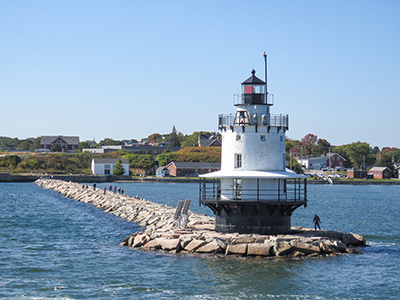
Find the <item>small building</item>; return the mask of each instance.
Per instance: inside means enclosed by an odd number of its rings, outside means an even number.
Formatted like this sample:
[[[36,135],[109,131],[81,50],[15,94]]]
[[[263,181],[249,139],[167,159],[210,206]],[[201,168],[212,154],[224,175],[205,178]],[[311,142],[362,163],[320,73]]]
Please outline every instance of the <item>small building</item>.
[[[343,167],[346,160],[346,159],[337,153],[328,153],[323,156],[319,157],[314,157],[302,160],[303,165],[306,169],[313,170],[320,170],[326,168],[330,168],[335,169],[333,168]]]
[[[170,176],[187,177],[195,177],[199,175],[200,174],[206,174],[212,172],[218,171],[222,168],[220,163],[213,163],[191,162],[172,162],[165,166],[169,169],[170,173],[169,171]]]
[[[101,158],[93,158],[92,160],[91,169],[93,174],[96,175],[112,175],[116,164],[118,160],[119,159]],[[121,159],[122,165],[125,171],[123,175],[129,175],[129,163],[128,159]]]
[[[347,172],[347,177],[350,178],[363,178],[363,179],[367,178],[367,171],[365,170],[360,170],[348,169]]]
[[[64,136],[60,135],[58,136],[41,136],[40,145],[41,149],[45,149],[50,150],[51,148],[54,144],[58,144],[61,146],[62,152],[71,152],[75,151],[79,149],[79,137],[77,136]]]
[[[156,176],[159,177],[169,177],[170,173],[170,170],[165,166],[160,166],[162,167],[158,167],[156,171]]]
[[[94,154],[104,154],[105,152],[103,148],[84,148],[83,147],[82,152],[88,152]]]
[[[373,175],[373,178],[388,179],[392,178],[391,177],[391,171],[389,168],[385,167],[374,167],[370,169],[368,173],[369,175]]]

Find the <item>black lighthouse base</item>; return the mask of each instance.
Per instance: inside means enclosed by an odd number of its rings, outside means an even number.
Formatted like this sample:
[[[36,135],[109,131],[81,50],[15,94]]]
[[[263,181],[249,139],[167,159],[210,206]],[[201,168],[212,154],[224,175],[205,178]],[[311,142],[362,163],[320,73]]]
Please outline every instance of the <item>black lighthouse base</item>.
[[[233,201],[202,201],[203,204],[211,208],[215,212],[216,227],[216,231],[227,233],[245,233],[249,234],[253,233],[266,235],[273,234],[286,234],[291,232],[291,216],[294,210],[301,206],[306,205],[306,201],[286,202],[255,202]]]

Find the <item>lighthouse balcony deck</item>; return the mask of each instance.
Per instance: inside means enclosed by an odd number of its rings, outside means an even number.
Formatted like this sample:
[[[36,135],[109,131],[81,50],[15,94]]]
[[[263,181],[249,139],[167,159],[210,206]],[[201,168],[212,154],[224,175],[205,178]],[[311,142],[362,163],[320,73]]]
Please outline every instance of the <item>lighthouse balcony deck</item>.
[[[235,126],[257,126],[278,127],[289,129],[289,116],[280,114],[276,115],[257,114],[257,113],[250,116],[249,114],[238,115],[236,114],[219,114],[219,129]]]

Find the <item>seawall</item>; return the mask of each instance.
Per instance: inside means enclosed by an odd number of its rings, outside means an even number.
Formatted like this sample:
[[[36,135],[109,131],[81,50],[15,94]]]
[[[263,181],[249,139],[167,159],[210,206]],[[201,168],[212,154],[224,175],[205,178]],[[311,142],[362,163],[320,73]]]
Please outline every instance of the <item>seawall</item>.
[[[86,183],[90,182],[91,183],[95,182],[98,183],[119,181],[128,180],[134,180],[129,176],[123,176],[107,175],[103,176],[89,175],[51,175],[52,179],[56,179],[66,181],[77,182],[82,183]],[[39,175],[19,175],[21,174],[16,175],[7,173],[0,173],[0,182],[33,182],[39,179],[44,177],[49,178],[49,176]]]
[[[109,213],[139,224],[144,229],[140,232],[136,232],[124,239],[120,245],[149,250],[160,250],[172,253],[192,253],[249,256],[274,257],[287,256],[292,257],[315,256],[333,256],[343,253],[361,254],[363,252],[355,247],[366,245],[366,241],[362,236],[352,233],[344,233],[337,231],[314,230],[298,227],[292,229],[292,234],[280,235],[269,235],[226,233],[216,232],[214,218],[190,211],[186,228],[178,228],[175,216],[176,208],[125,195],[99,189],[87,188],[77,183],[51,179],[38,179],[36,185],[59,192],[66,197],[94,205]]]
[[[157,178],[152,177],[140,178],[128,176],[104,175],[51,175],[52,180],[53,179],[81,183],[102,183],[106,182],[127,181],[138,181],[159,182],[163,181],[172,182],[198,182],[198,179],[186,178],[176,178],[172,177],[166,178]],[[44,178],[50,178],[50,176],[25,174],[25,175],[18,174],[18,175],[6,173],[0,173],[0,182],[33,182],[39,179]]]

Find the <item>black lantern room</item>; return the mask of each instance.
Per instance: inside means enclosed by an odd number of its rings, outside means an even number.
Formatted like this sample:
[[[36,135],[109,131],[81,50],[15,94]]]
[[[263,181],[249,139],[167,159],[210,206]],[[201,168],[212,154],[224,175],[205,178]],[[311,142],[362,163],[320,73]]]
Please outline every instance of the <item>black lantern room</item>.
[[[255,76],[256,71],[253,69],[251,73],[253,75],[243,82],[242,83],[242,96],[243,104],[256,105],[263,104],[267,104],[266,97],[266,83],[262,80]]]

